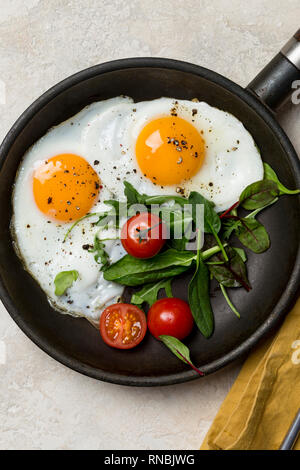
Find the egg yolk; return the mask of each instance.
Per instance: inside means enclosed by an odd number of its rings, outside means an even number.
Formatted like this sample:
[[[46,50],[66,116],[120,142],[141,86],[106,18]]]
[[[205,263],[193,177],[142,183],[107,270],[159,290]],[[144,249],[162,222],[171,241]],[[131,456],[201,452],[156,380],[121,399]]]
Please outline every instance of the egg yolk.
[[[177,116],[168,116],[159,118],[150,122],[143,128],[138,137],[136,143],[136,156],[139,167],[145,177],[151,180],[158,185],[167,185],[178,184],[185,180],[187,180],[197,173],[203,162],[205,154],[205,143],[200,134],[192,124]]]
[[[36,204],[42,213],[49,218],[63,222],[70,222],[78,219],[88,213],[94,204],[100,189],[100,181],[98,175],[87,161],[83,158],[77,155],[71,154],[60,154],[45,161],[34,171],[33,178],[33,192]]]

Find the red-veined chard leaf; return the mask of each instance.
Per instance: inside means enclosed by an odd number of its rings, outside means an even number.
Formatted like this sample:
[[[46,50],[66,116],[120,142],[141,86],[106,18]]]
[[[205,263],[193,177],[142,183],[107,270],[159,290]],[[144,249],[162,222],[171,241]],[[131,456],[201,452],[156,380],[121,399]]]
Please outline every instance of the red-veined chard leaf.
[[[277,185],[274,181],[268,180],[262,180],[253,183],[246,187],[240,196],[240,203],[243,208],[248,210],[252,210],[260,208],[270,203],[279,195],[279,191]]]
[[[131,303],[137,305],[142,305],[145,301],[151,307],[157,300],[158,294],[161,289],[165,289],[166,294],[169,298],[173,296],[171,287],[172,279],[162,280],[158,282],[147,284],[138,291],[133,294],[131,298]]]
[[[242,218],[235,216],[230,216],[224,220],[223,226],[224,230],[223,235],[226,240],[232,235],[233,231],[243,245],[250,249],[256,253],[262,253],[268,249],[270,245],[270,240],[267,232],[264,226],[253,216],[249,215],[249,216]]]
[[[253,217],[248,218],[241,218],[237,229],[236,234],[242,244],[256,253],[262,253],[267,250],[270,246],[270,241],[269,236],[264,226],[258,221]]]
[[[212,275],[219,283],[226,287],[238,287],[243,286],[249,292],[251,288],[249,281],[247,277],[247,273],[246,266],[241,255],[239,251],[231,247],[227,247],[226,250],[228,255],[229,261],[225,262],[223,255],[219,253],[215,255],[210,259],[210,263],[216,262],[216,264],[209,264],[209,269]],[[220,260],[224,262],[223,264],[219,264]]]
[[[159,336],[160,340],[170,349],[170,351],[182,361],[188,365],[189,365],[201,376],[205,376],[203,375],[205,374],[195,367],[191,360],[189,348],[176,338],[172,336],[166,335],[163,335]]]

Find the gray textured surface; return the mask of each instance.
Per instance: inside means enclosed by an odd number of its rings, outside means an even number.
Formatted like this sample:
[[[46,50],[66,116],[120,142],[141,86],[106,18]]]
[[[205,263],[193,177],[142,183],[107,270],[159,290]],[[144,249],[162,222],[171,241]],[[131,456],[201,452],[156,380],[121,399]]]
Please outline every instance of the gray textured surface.
[[[227,76],[242,85],[246,85],[298,27],[300,8],[299,0],[221,0],[139,0],[76,0],[0,0],[0,79],[6,83],[6,105],[1,104],[0,140],[2,139],[19,114],[37,97],[56,82],[81,69],[106,60],[132,56],[162,56],[181,59],[203,65]],[[159,389],[135,389],[97,382],[79,375],[54,362],[29,341],[19,330],[0,305],[0,449],[81,449],[191,449],[198,448],[204,435],[235,378],[240,366],[236,364],[212,376],[191,383]],[[280,119],[296,147],[300,151],[299,122],[299,105],[286,107]],[[3,353],[4,345],[7,353],[6,362]]]

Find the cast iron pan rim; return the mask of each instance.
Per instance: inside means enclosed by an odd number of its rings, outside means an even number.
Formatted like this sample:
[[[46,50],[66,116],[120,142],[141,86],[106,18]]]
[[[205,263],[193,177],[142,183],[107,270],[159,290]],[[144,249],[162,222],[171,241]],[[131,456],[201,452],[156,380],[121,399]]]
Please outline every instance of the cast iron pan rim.
[[[172,59],[144,57],[138,58],[121,59],[93,66],[73,75],[58,83],[47,91],[31,105],[24,112],[11,128],[0,147],[0,171],[10,148],[15,140],[35,114],[54,98],[71,86],[100,74],[130,68],[143,68],[152,67],[166,69],[173,69],[184,72],[198,75],[223,87],[236,95],[254,109],[267,124],[278,138],[288,156],[293,168],[298,188],[300,184],[300,163],[297,155],[290,141],[278,123],[272,115],[258,99],[238,85],[222,76],[203,67]],[[20,328],[33,342],[54,359],[66,366],[80,373],[96,379],[121,385],[140,386],[147,386],[170,385],[195,379],[199,377],[197,373],[188,370],[181,373],[155,377],[131,377],[98,370],[70,357],[65,353],[54,348],[38,335],[32,331],[30,325],[26,324],[20,316],[5,287],[4,281],[0,277],[0,298],[11,316]],[[269,318],[243,343],[226,355],[203,367],[202,370],[207,374],[217,371],[251,349],[265,334],[276,327],[295,302],[300,281],[300,246],[299,248],[295,265],[286,289]]]

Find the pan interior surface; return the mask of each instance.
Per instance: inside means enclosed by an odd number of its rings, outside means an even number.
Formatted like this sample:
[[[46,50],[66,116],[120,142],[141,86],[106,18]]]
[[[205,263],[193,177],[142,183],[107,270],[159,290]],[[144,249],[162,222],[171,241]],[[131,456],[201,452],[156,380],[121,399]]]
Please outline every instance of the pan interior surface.
[[[68,79],[48,92],[28,109],[13,128],[1,148],[0,173],[0,211],[2,215],[0,231],[0,257],[1,297],[10,314],[27,335],[45,351],[64,364],[78,371],[99,379],[127,385],[160,385],[186,381],[198,377],[149,334],[137,348],[125,351],[110,348],[101,341],[99,334],[86,320],[69,317],[53,310],[38,285],[24,269],[13,249],[9,228],[12,213],[11,202],[11,192],[19,162],[27,149],[41,137],[51,127],[69,118],[90,103],[121,95],[128,95],[136,101],[155,99],[164,96],[180,99],[198,99],[235,115],[253,136],[262,154],[262,159],[270,164],[287,187],[299,187],[299,171],[293,150],[284,134],[268,122],[268,113],[263,114],[263,107],[243,99],[248,94],[237,86],[213,73],[197,67],[172,61],[153,61],[152,66],[131,60],[129,68],[123,61],[122,66],[97,66]],[[193,362],[207,373],[213,372],[244,352],[283,317],[295,297],[300,272],[295,272],[299,247],[299,201],[297,197],[282,196],[278,203],[260,215],[259,219],[267,228],[271,241],[271,247],[265,254],[256,255],[247,250],[248,260],[247,267],[252,290],[248,293],[241,288],[229,290],[230,297],[241,314],[241,320],[237,319],[229,309],[220,291],[212,284],[212,305],[215,317],[215,332],[208,341],[196,330],[188,340]],[[182,278],[173,283],[173,294],[186,300],[187,282]]]

